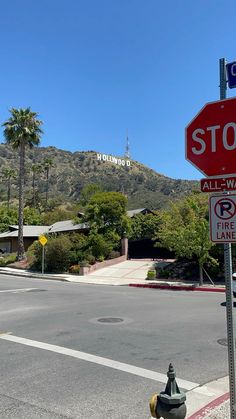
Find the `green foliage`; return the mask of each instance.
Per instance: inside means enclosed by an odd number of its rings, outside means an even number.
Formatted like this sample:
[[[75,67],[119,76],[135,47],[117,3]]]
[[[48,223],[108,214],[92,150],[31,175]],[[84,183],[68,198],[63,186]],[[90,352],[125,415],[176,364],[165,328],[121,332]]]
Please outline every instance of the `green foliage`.
[[[28,207],[24,208],[24,224],[29,225],[42,225],[43,223],[43,218],[41,214],[37,209],[31,207]]]
[[[163,278],[168,279],[170,276],[170,274],[168,270],[166,269],[160,269],[158,272],[158,276],[159,278]]]
[[[211,264],[217,264],[217,260],[210,256],[210,250],[213,245],[209,238],[208,211],[208,205],[207,198],[202,194],[193,193],[183,200],[180,200],[172,204],[170,209],[161,213],[160,218],[160,226],[155,238],[159,241],[159,245],[174,251],[177,257],[197,258],[201,267],[202,265],[207,262]]]
[[[13,263],[17,260],[17,256],[16,253],[12,253],[6,256],[4,256],[4,258],[6,265]]]
[[[61,235],[56,237],[48,236],[48,241],[45,247],[45,272],[61,272],[65,271],[69,268],[70,264],[70,255],[71,243],[69,238],[65,235]],[[42,263],[42,248],[41,244],[36,240],[31,246],[29,250],[29,253],[34,255],[34,259],[33,259],[31,267],[34,269],[41,269]]]
[[[71,265],[69,268],[69,273],[75,274],[79,274],[80,270],[80,265],[78,264],[74,265]]]
[[[100,185],[96,184],[88,184],[81,190],[80,197],[80,201],[82,206],[86,206],[89,202],[93,195],[94,195],[97,193],[102,191],[102,189]]]
[[[70,264],[69,254],[71,247],[70,239],[66,235],[61,235],[57,237],[50,237],[46,246],[45,253],[45,269],[49,272],[62,272],[67,270]]]
[[[10,111],[11,115],[9,119],[2,124],[4,128],[3,134],[6,142],[8,144],[14,149],[19,149],[19,205],[18,215],[19,213],[18,226],[19,226],[18,233],[18,260],[22,260],[25,259],[25,255],[23,235],[23,215],[24,205],[25,179],[25,151],[27,147],[31,148],[34,146],[39,145],[42,132],[40,127],[43,122],[37,119],[38,114],[30,110],[30,108],[22,109],[11,108]]]
[[[18,223],[18,210],[17,206],[12,206],[12,207],[8,209],[6,205],[0,205],[0,232],[3,232],[8,230],[10,225],[17,225]],[[24,207],[24,224],[31,225],[38,225],[42,224],[42,217],[39,212],[39,211],[33,208],[26,207],[25,209]]]
[[[167,206],[170,200],[174,200],[183,197],[195,188],[199,188],[199,182],[173,179],[166,177],[133,160],[129,168],[116,165],[109,162],[102,162],[97,160],[97,153],[92,151],[84,152],[77,152],[73,153],[53,147],[39,147],[32,152],[28,150],[25,157],[27,166],[32,168],[32,164],[42,164],[44,159],[52,159],[54,164],[53,168],[50,172],[48,186],[46,179],[43,179],[41,174],[36,180],[38,194],[41,200],[41,206],[45,203],[46,193],[49,189],[49,199],[47,203],[47,208],[52,209],[60,203],[70,200],[75,202],[82,199],[81,192],[88,185],[95,185],[102,188],[105,191],[119,191],[124,193],[128,198],[128,208],[131,209],[145,207],[152,209],[159,209]],[[10,160],[12,163],[12,167],[16,167],[18,163],[18,154],[13,151],[6,145],[0,144],[0,151],[1,165],[8,165]],[[26,191],[32,198],[32,175],[25,177],[25,187]],[[7,181],[1,182],[0,196],[2,200],[7,198]],[[12,197],[16,197],[17,185],[17,181],[12,178]],[[84,197],[87,202],[90,197]]]
[[[147,279],[150,280],[154,280],[156,277],[156,271],[154,270],[148,270],[147,275]]]
[[[5,256],[4,255],[0,257],[0,266],[3,267],[16,261],[16,253],[12,253],[12,254]]]
[[[23,109],[23,108],[18,109],[14,108],[11,108],[10,111],[11,116],[7,121],[2,124],[4,128],[3,134],[7,143],[11,144],[14,149],[18,149],[22,143],[29,145],[31,147],[39,144],[42,131],[40,127],[43,122],[37,119],[38,114],[30,110],[30,108]]]
[[[120,257],[120,252],[119,251],[115,251],[113,250],[109,253],[108,258],[108,259],[112,259]]]
[[[160,221],[158,215],[148,214],[144,215],[142,214],[138,214],[131,219],[131,230],[129,236],[130,240],[151,239],[156,235],[160,224]]]
[[[8,209],[6,206],[7,205],[0,205],[0,232],[8,231],[9,225],[16,225],[18,222],[18,214],[17,207],[12,207]]]
[[[77,208],[72,206],[70,210],[59,207],[53,209],[53,210],[45,212],[42,216],[42,224],[45,225],[50,225],[56,223],[54,222],[62,221],[70,219],[73,219],[77,214]]]
[[[125,232],[129,231],[130,225],[130,221],[126,214],[127,198],[120,193],[116,192],[102,192],[94,194],[85,208],[85,215],[84,219],[90,224],[92,230],[100,234],[107,234],[110,232],[116,232],[121,238]]]
[[[102,235],[97,233],[91,233],[88,238],[88,242],[90,251],[93,256],[98,260],[99,260],[102,256],[105,260],[113,249],[113,244]]]

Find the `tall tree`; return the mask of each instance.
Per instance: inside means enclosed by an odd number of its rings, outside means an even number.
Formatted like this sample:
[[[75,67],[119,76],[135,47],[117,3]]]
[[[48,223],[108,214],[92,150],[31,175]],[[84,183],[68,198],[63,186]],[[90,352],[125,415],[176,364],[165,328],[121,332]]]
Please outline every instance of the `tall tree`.
[[[209,234],[208,209],[208,204],[207,197],[201,194],[192,193],[184,199],[177,201],[171,205],[170,209],[162,212],[160,215],[160,225],[156,234],[155,238],[159,241],[162,246],[174,251],[177,257],[186,257],[190,259],[194,257],[198,260],[199,268],[199,284],[203,285],[203,269],[205,262],[216,266],[219,262],[210,255],[210,249],[215,245],[210,241]]]
[[[47,209],[48,202],[49,184],[49,176],[50,170],[53,166],[53,159],[49,158],[44,158],[43,162],[43,166],[46,174],[46,197],[45,208]]]
[[[6,167],[2,169],[2,175],[3,179],[7,181],[7,205],[8,211],[10,207],[11,193],[11,183],[12,179],[16,179],[16,172],[14,169],[7,167]]]
[[[94,195],[99,192],[102,192],[102,189],[100,185],[91,183],[92,184],[89,184],[85,185],[81,191],[80,196],[80,201],[82,205],[82,206],[86,206],[89,202],[93,195]]]
[[[10,111],[11,117],[1,125],[4,127],[4,136],[6,143],[11,145],[13,149],[19,150],[19,196],[18,219],[18,252],[17,257],[19,261],[25,259],[25,253],[23,237],[23,224],[24,194],[25,157],[25,153],[26,147],[31,147],[39,145],[42,132],[41,128],[42,122],[37,118],[39,114],[32,112],[30,108],[19,108],[21,109],[12,108]]]
[[[33,205],[35,209],[36,207],[36,181],[37,175],[39,175],[42,171],[42,165],[40,164],[35,163],[31,165],[32,176],[33,174],[32,179],[33,197]]]

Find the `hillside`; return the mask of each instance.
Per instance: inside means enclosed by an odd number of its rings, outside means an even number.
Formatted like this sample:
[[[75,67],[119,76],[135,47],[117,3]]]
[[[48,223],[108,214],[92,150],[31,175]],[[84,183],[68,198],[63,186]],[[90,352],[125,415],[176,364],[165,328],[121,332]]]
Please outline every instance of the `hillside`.
[[[130,209],[143,207],[147,207],[151,209],[157,209],[166,205],[171,200],[179,198],[194,189],[199,189],[198,181],[178,180],[169,178],[160,174],[136,161],[131,161],[130,166],[124,166],[97,159],[97,152],[93,151],[81,152],[71,152],[58,149],[54,147],[44,147],[27,150],[26,156],[26,165],[27,169],[25,181],[26,189],[28,192],[28,197],[32,195],[32,174],[31,167],[33,163],[42,163],[43,159],[48,158],[53,159],[53,166],[50,170],[49,183],[49,197],[53,198],[61,196],[64,200],[75,201],[79,199],[81,190],[86,184],[93,183],[101,185],[105,191],[120,191],[127,195],[128,199],[128,206]],[[0,144],[0,173],[3,167],[9,167],[18,170],[18,162],[19,158],[18,153],[4,144]],[[46,182],[45,173],[38,174],[35,183],[40,196],[46,193]],[[0,185],[0,195],[1,201],[6,200],[7,192],[7,184],[6,180],[2,179]],[[17,196],[17,181],[12,179],[12,197]]]

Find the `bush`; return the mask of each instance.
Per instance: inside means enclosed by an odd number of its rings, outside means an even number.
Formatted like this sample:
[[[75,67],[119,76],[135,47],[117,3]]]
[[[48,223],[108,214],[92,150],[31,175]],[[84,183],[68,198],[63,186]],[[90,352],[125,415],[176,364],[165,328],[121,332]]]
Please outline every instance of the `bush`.
[[[149,270],[147,273],[147,279],[150,280],[154,280],[156,277],[156,271],[154,270]]]
[[[92,254],[98,261],[100,257],[103,257],[103,260],[108,257],[109,253],[113,250],[113,244],[104,238],[104,236],[99,234],[91,234],[89,238],[89,246]]]
[[[87,261],[90,265],[94,265],[96,263],[96,259],[95,256],[94,256],[91,254],[87,255],[86,256]]]
[[[70,253],[71,243],[69,239],[66,235],[61,235],[56,237],[48,237],[48,241],[45,247],[45,271],[50,272],[62,272],[68,270],[70,263]],[[29,254],[33,254],[33,258],[31,266],[34,269],[41,269],[42,263],[42,248],[41,244],[36,240],[30,247]]]
[[[69,255],[71,244],[69,238],[66,236],[62,235],[54,238],[50,238],[47,245],[45,249],[45,269],[49,272],[62,272],[67,270],[70,264]]]
[[[80,270],[80,265],[78,264],[74,265],[73,265],[69,267],[69,273],[75,274],[79,274]]]
[[[103,257],[105,256],[99,256],[97,260],[100,262],[103,262],[105,258]]]
[[[0,267],[5,267],[6,265],[5,259],[2,257],[0,259]]]
[[[11,263],[13,263],[17,260],[17,256],[16,253],[12,253],[12,254],[7,255],[9,256],[4,257],[5,263],[7,265]]]
[[[167,270],[163,269],[162,268],[159,272],[158,276],[162,278],[168,279],[170,276],[170,272]]]
[[[119,257],[120,257],[120,252],[116,251],[115,252],[114,250],[110,252],[108,256],[108,259],[113,259]]]
[[[87,260],[83,260],[82,262],[81,260],[80,267],[89,267],[90,266]]]

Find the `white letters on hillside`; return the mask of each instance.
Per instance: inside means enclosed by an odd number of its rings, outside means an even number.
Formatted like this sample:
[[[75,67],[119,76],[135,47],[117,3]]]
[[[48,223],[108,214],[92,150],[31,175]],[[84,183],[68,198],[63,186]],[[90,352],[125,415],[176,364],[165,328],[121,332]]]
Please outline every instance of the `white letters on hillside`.
[[[117,164],[121,166],[130,166],[130,160],[126,160],[114,157],[110,155],[97,153],[97,160],[107,161],[113,163]]]

